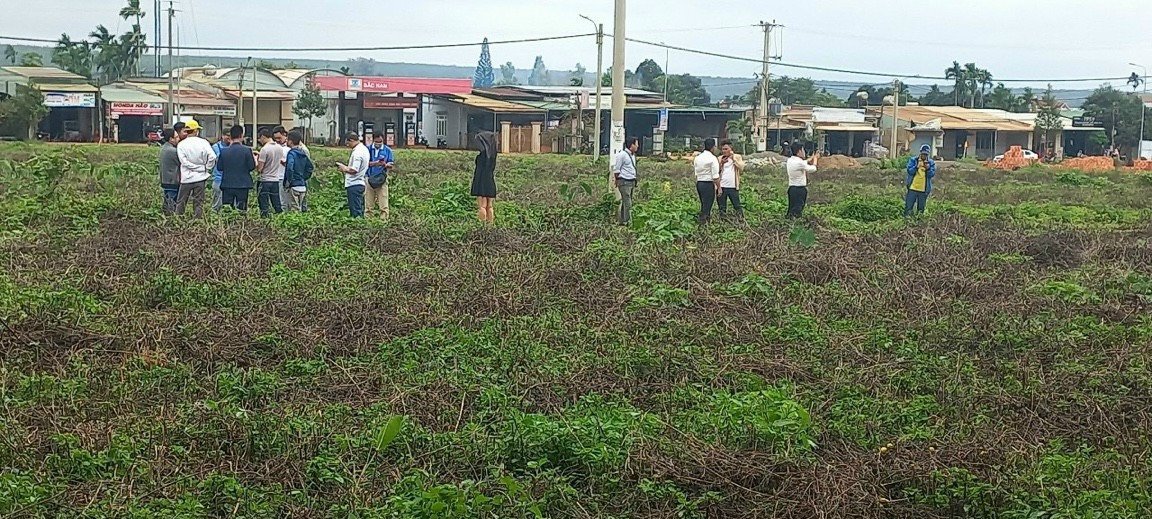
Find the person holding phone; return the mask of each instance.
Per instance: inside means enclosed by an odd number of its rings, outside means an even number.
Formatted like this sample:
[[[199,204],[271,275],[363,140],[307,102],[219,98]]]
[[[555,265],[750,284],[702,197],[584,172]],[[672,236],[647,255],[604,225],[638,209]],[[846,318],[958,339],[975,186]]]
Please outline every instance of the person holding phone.
[[[368,149],[370,159],[369,168],[366,179],[367,184],[365,193],[366,209],[366,215],[370,214],[375,205],[382,219],[387,219],[389,215],[389,192],[388,177],[394,166],[393,150],[386,145],[382,134],[375,134],[373,138],[373,144]]]
[[[786,169],[788,177],[788,207],[786,215],[791,219],[799,219],[805,207],[808,193],[807,186],[807,175],[817,171],[819,152],[814,152],[811,158],[807,158],[804,143],[798,141],[792,143],[790,147],[791,154],[786,163]]]
[[[477,216],[482,222],[493,224],[495,219],[494,202],[497,195],[497,189],[494,176],[497,161],[498,151],[496,141],[496,136],[493,132],[483,131],[476,136],[476,142],[479,152],[475,160],[475,168],[471,186],[471,195],[477,198]]]
[[[337,167],[345,174],[344,183],[350,217],[355,218],[362,218],[364,214],[364,209],[366,178],[369,167],[370,157],[367,147],[360,140],[359,135],[355,132],[349,132],[346,137],[346,145],[352,149],[348,165],[337,162]]]
[[[918,156],[910,158],[907,164],[906,171],[907,175],[905,184],[907,191],[905,199],[905,217],[912,217],[914,206],[918,215],[925,212],[927,200],[932,188],[932,181],[936,173],[936,165],[931,156],[932,147],[925,143],[921,148]]]

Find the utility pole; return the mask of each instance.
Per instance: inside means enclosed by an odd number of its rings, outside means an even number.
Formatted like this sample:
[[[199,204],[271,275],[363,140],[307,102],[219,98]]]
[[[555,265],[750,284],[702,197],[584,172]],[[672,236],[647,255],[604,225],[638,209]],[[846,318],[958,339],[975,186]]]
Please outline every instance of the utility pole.
[[[669,48],[665,45],[666,58],[665,62],[665,66],[663,70],[665,79],[664,83],[663,100],[664,105],[667,106],[668,102],[669,71]]]
[[[603,24],[598,24],[586,16],[580,15],[583,18],[592,23],[596,28],[598,53],[597,62],[597,70],[595,78],[596,84],[595,116],[594,117],[594,144],[593,155],[594,163],[598,161],[600,156],[602,129],[602,91],[603,59],[603,43],[604,35]]]
[[[162,11],[161,0],[155,0],[154,5],[154,43],[153,47],[154,59],[154,77],[157,78],[161,77],[161,51],[162,47],[161,38],[161,21]]]
[[[771,37],[773,29],[784,26],[776,24],[774,19],[771,23],[761,21],[759,25],[763,28],[764,34],[761,78],[760,85],[760,95],[758,116],[756,122],[757,152],[767,152],[767,136],[769,129],[769,91],[770,87],[769,72],[769,63],[771,59],[780,59],[782,56],[773,56],[771,50]]]
[[[1140,131],[1136,155],[1137,159],[1144,159],[1143,150],[1144,152],[1145,116],[1147,104],[1145,97],[1148,91],[1147,84],[1148,72],[1145,66],[1134,63],[1129,63],[1129,65],[1143,69],[1143,75],[1142,79],[1143,89],[1143,94],[1140,98],[1141,108],[1141,120]]]
[[[892,146],[890,152],[891,157],[894,158],[899,157],[897,149],[898,112],[898,109],[900,101],[900,81],[897,79],[893,79],[893,93],[892,97],[893,101],[893,109],[892,140]]]
[[[255,146],[257,137],[258,127],[257,129],[258,119],[258,110],[257,75],[258,63],[253,63],[252,109],[253,114],[251,139],[254,147]],[[243,93],[240,91],[240,97],[242,100]]]
[[[175,14],[174,1],[170,0],[168,11],[168,64],[169,74],[168,83],[167,124],[174,125],[173,116],[176,112],[173,101],[173,83],[174,79],[173,56],[173,21]]]
[[[611,152],[613,156],[623,149],[626,133],[624,118],[625,97],[624,93],[625,69],[625,46],[626,0],[615,0],[614,29],[612,76],[612,95],[611,116],[612,120],[611,139]]]

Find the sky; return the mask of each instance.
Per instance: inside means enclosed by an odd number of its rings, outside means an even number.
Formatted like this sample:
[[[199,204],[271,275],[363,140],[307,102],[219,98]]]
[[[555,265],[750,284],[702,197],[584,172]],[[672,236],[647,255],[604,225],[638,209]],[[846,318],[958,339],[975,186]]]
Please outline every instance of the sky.
[[[755,24],[762,20],[782,23],[782,62],[883,73],[879,77],[772,67],[771,74],[879,84],[910,75],[941,76],[952,61],[976,63],[1001,79],[1039,79],[1033,86],[1043,86],[1043,79],[1124,77],[1143,70],[1129,65],[1130,61],[1152,67],[1152,46],[1147,37],[1147,22],[1152,19],[1152,3],[1145,0],[1108,0],[1106,11],[1081,0],[923,0],[784,2],[776,0],[627,0],[627,36],[734,56],[759,58],[764,35]],[[180,39],[185,45],[278,47],[385,46],[469,42],[591,33],[594,27],[581,14],[604,24],[606,32],[613,32],[613,0],[281,0],[271,1],[175,0]],[[64,32],[76,38],[101,23],[122,33],[129,25],[116,15],[123,4],[120,0],[39,0],[26,9],[4,9],[0,35],[54,39]],[[594,37],[549,42],[495,45],[491,50],[494,65],[510,61],[523,70],[531,68],[536,55],[542,55],[549,70],[572,70],[578,62],[591,71],[597,63]],[[362,56],[384,61],[474,66],[479,54],[478,46],[451,49],[333,53],[274,53],[259,57],[344,59]],[[758,64],[673,51],[668,52],[669,71],[704,76],[750,77],[761,69]],[[664,49],[628,42],[625,61],[630,70],[645,58],[665,60]],[[151,33],[152,0],[141,0],[148,17],[144,31]],[[605,41],[605,69],[610,68],[612,52],[610,38]],[[1056,84],[1068,88],[1092,88],[1100,82]],[[908,79],[908,83],[934,83],[930,80]]]

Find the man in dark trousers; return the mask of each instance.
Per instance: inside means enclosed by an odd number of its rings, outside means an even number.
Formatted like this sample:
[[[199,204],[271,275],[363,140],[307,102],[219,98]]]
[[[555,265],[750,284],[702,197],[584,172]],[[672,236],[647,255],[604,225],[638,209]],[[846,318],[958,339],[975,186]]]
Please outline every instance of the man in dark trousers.
[[[253,186],[252,172],[256,169],[256,161],[252,148],[243,144],[245,133],[244,127],[237,125],[232,127],[229,133],[231,140],[231,144],[222,150],[218,162],[219,168],[222,173],[221,180],[222,206],[230,206],[242,213],[247,213],[249,193]]]

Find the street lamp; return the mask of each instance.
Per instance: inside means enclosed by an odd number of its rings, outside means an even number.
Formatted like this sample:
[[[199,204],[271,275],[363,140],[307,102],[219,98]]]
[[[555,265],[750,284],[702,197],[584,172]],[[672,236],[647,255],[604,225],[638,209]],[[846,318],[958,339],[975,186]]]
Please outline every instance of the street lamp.
[[[1137,156],[1142,159],[1144,158],[1143,151],[1144,153],[1143,144],[1144,140],[1145,120],[1146,101],[1143,96],[1140,97],[1141,109],[1141,121],[1139,142],[1137,148]],[[1147,68],[1142,65],[1134,63],[1129,63],[1129,65],[1142,69],[1143,73],[1142,79],[1143,87],[1143,94],[1147,94],[1147,76],[1148,78]]]
[[[602,106],[601,102],[603,65],[603,25],[597,23],[590,18],[584,15],[578,15],[582,18],[592,23],[596,32],[597,38],[598,55],[597,60],[597,70],[595,78],[596,86],[595,116],[594,119],[594,133],[595,133],[593,154],[594,162],[598,161],[600,155],[601,123],[601,110]]]

